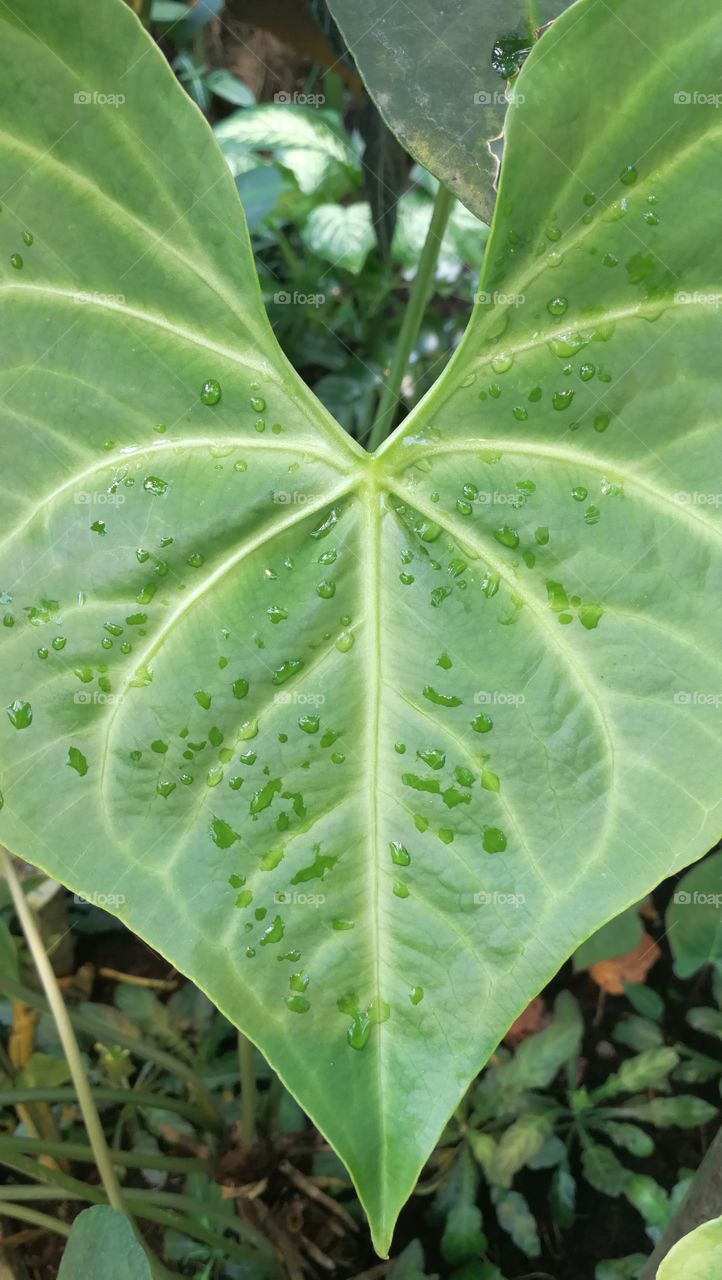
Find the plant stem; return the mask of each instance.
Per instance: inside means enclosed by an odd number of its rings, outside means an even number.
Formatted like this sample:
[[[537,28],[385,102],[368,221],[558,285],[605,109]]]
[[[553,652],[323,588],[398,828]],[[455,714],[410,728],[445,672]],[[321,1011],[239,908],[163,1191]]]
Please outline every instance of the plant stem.
[[[0,1206],[0,1216],[5,1216],[25,1222],[37,1227],[59,1234],[67,1238],[70,1234],[70,1228],[59,1220],[43,1213],[14,1204],[3,1202]]]
[[[80,1051],[64,1002],[35,921],[8,853],[0,846],[0,868],[8,883],[16,913],[48,1001],[73,1081],[83,1119],[98,1170],[110,1205],[122,1214],[126,1212],[123,1198],[84,1067]]]
[[[177,1075],[187,1083],[203,1110],[208,1128],[215,1133],[222,1132],[223,1122],[212,1096],[188,1065],[177,1058],[140,1037],[129,1036],[117,1030],[101,1018],[92,1014],[68,1011],[68,1016],[73,1027],[103,1042],[110,1040],[114,1045],[128,1049],[131,1055],[154,1062],[173,1075]],[[0,974],[0,990],[10,996],[44,1012],[49,1012],[48,1004],[40,994],[16,982],[5,974]]]
[[[97,1104],[105,1106],[134,1106],[171,1112],[181,1115],[200,1129],[205,1128],[205,1116],[191,1104],[171,1096],[158,1094],[138,1088],[117,1088],[98,1086],[93,1088],[93,1096]],[[76,1099],[75,1088],[62,1086],[53,1088],[28,1087],[0,1090],[0,1107],[27,1103],[60,1104],[72,1104]]]
[[[403,379],[414,344],[417,339],[423,316],[433,285],[434,273],[447,223],[456,198],[444,185],[440,183],[435,199],[432,216],[414,279],[412,283],[407,304],[388,376],[381,395],[378,412],[369,437],[368,449],[371,453],[382,443],[391,431],[399,402]]]
[[[16,1135],[4,1136],[0,1137],[0,1164],[4,1162],[5,1154],[10,1159],[15,1152],[48,1156],[80,1163],[94,1163],[96,1152],[88,1145],[63,1140],[53,1141]],[[165,1170],[172,1173],[184,1173],[196,1171],[209,1172],[210,1165],[208,1160],[196,1157],[180,1157],[159,1155],[138,1151],[132,1152],[113,1149],[110,1154],[112,1164],[128,1168],[143,1168]]]
[[[254,1145],[256,1140],[256,1110],[257,1100],[255,1070],[254,1048],[250,1041],[239,1030],[238,1035],[238,1049],[240,1073],[241,1103],[240,1132],[244,1146],[248,1148]]]

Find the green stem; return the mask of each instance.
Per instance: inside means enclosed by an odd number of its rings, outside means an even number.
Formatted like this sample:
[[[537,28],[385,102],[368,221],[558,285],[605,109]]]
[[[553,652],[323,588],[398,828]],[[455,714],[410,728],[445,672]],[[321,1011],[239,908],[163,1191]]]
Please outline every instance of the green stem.
[[[253,1146],[256,1141],[256,1112],[257,1102],[254,1049],[252,1044],[239,1030],[238,1035],[238,1047],[240,1074],[241,1100],[241,1108],[240,1127],[243,1144],[248,1148]]]
[[[0,1137],[0,1163],[4,1163],[4,1153],[12,1157],[14,1152],[43,1155],[80,1163],[94,1163],[96,1158],[93,1148],[84,1144],[59,1140],[55,1141],[15,1135]],[[110,1153],[111,1164],[126,1168],[144,1168],[165,1170],[176,1173],[199,1171],[209,1172],[209,1162],[202,1158],[166,1156],[142,1152],[131,1152],[113,1149]]]
[[[455,196],[441,183],[436,196],[430,223],[411,289],[388,376],[383,389],[376,418],[371,430],[368,446],[369,452],[373,452],[386,439],[392,428],[397,408],[400,402],[402,381],[422,322],[424,312],[432,290],[435,269],[447,223],[455,201]]]
[[[119,1212],[126,1213],[125,1206],[78,1045],[64,1002],[35,921],[9,855],[0,847],[0,868],[8,884],[16,913],[48,1001],[73,1081],[86,1130],[101,1180],[111,1206]]]
[[[183,1116],[200,1129],[205,1128],[205,1117],[197,1108],[180,1099],[139,1089],[112,1088],[101,1086],[92,1089],[96,1104],[104,1106],[129,1105],[173,1112]],[[75,1089],[69,1087],[37,1088],[31,1087],[0,1090],[0,1107],[26,1103],[71,1104],[76,1100]]]
[[[219,1206],[207,1204],[189,1195],[158,1191],[151,1188],[135,1189],[125,1188],[126,1201],[133,1205],[138,1217],[145,1217],[146,1206],[174,1209],[182,1213],[186,1219],[185,1234],[194,1235],[195,1221],[206,1219],[216,1222],[234,1232],[239,1238],[255,1248],[264,1256],[273,1258],[273,1249],[267,1238],[236,1214],[230,1214]],[[10,1165],[16,1171],[43,1184],[42,1186],[16,1186],[0,1189],[0,1199],[34,1199],[81,1200],[94,1204],[107,1204],[102,1188],[82,1182],[59,1170],[22,1156],[15,1156]]]
[[[67,1238],[70,1234],[70,1228],[59,1220],[43,1213],[3,1201],[0,1207],[0,1216],[6,1216],[61,1235]]]
[[[212,1096],[188,1065],[177,1058],[140,1037],[126,1035],[110,1025],[97,1015],[67,1010],[71,1025],[77,1030],[85,1033],[102,1042],[108,1042],[128,1050],[133,1056],[154,1062],[170,1073],[184,1079],[205,1114],[207,1127],[213,1132],[220,1133],[223,1128],[223,1122]],[[0,974],[0,990],[11,997],[43,1012],[49,1012],[48,1002],[38,993],[13,980],[4,974]]]

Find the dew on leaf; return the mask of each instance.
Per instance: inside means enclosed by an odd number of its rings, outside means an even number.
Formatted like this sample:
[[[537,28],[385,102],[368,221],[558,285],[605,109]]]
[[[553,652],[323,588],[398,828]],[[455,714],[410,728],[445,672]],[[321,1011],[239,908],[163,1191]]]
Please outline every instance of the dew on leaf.
[[[204,382],[201,390],[200,397],[202,403],[208,406],[212,406],[216,404],[221,400],[222,392],[220,383],[214,379],[209,379]]]
[[[552,400],[554,409],[560,411],[565,410],[570,407],[575,394],[572,389],[567,389],[554,393]]]
[[[568,298],[561,296],[556,296],[547,302],[547,310],[552,316],[559,317],[564,315],[568,309]]]
[[[507,846],[507,842],[505,834],[500,828],[492,826],[485,826],[484,828],[482,841],[484,850],[489,853],[503,852]]]
[[[67,765],[78,773],[81,777],[86,775],[88,771],[88,763],[86,757],[78,748],[71,746],[68,752]]]
[[[392,862],[398,866],[408,866],[411,862],[411,857],[408,851],[404,845],[397,841],[390,841],[389,848]]]
[[[31,704],[27,701],[15,699],[7,708],[7,713],[11,723],[15,729],[20,730],[24,729],[30,726],[32,722],[33,716]]]

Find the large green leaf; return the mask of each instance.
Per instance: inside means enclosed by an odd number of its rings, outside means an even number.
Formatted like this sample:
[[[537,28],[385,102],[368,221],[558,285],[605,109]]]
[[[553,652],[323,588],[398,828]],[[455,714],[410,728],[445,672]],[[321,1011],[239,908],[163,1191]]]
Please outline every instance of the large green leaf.
[[[412,155],[453,190],[477,216],[489,222],[493,209],[498,160],[490,144],[500,136],[509,99],[505,80],[516,72],[539,30],[565,9],[571,0],[449,0],[442,6],[432,0],[388,4],[387,0],[328,0],[328,5],[345,38],[368,89],[385,121]]]
[[[515,1016],[586,936],[708,848],[719,834],[720,747],[713,693],[720,687],[719,587],[719,312],[711,292],[722,250],[709,218],[720,139],[713,94],[722,37],[714,0],[702,0],[692,29],[682,0],[583,0],[547,32],[520,76],[525,98],[509,114],[507,160],[474,320],[446,374],[387,445],[371,459],[334,424],[280,355],[263,312],[233,180],[208,130],[122,0],[101,0],[89,23],[83,0],[12,0],[1,8],[3,190],[0,366],[6,530],[0,569],[5,614],[0,665],[3,840],[77,892],[106,905],[193,979],[259,1046],[350,1168],[383,1252],[397,1213],[458,1097]]]
[[[718,1280],[722,1266],[722,1217],[703,1224],[677,1242],[662,1262],[657,1273],[657,1280]]]

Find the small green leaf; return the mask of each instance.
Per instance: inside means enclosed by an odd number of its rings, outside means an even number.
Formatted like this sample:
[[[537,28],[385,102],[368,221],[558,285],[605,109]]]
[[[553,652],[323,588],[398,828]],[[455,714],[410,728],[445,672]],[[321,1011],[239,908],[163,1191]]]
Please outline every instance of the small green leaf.
[[[594,1189],[612,1197],[618,1196],[624,1188],[627,1172],[612,1152],[606,1147],[588,1140],[583,1143],[582,1154],[582,1168],[585,1179]]]
[[[540,1256],[541,1248],[537,1224],[525,1197],[517,1191],[496,1189],[491,1192],[499,1225],[510,1237],[516,1246],[531,1260]]]
[[[693,1095],[680,1095],[667,1098],[656,1098],[649,1101],[625,1104],[625,1112],[637,1119],[661,1128],[671,1127],[694,1128],[710,1123],[718,1114],[716,1108],[708,1102]]]
[[[153,1280],[147,1256],[136,1238],[129,1221],[124,1215],[107,1206],[96,1206],[81,1211],[74,1220],[58,1271],[58,1280],[98,1280],[99,1275],[105,1280]]]
[[[624,1188],[624,1193],[626,1197],[642,1216],[648,1228],[663,1228],[669,1220],[671,1211],[667,1192],[652,1178],[646,1175],[634,1173],[629,1173]]]
[[[615,917],[589,938],[575,953],[573,959],[575,971],[580,971],[600,962],[618,957],[635,948],[641,940],[644,932],[639,913],[639,904],[635,904],[619,915]]]
[[[549,1199],[552,1215],[556,1223],[563,1228],[568,1228],[572,1226],[575,1219],[576,1197],[577,1184],[566,1164],[561,1164],[553,1174],[550,1188]]]
[[[675,972],[680,979],[690,977],[705,965],[722,959],[722,851],[718,851],[695,866],[679,881],[665,915],[666,930],[673,956]]]
[[[617,1072],[607,1078],[604,1084],[594,1091],[594,1098],[599,1099],[615,1096],[621,1093],[634,1093],[644,1089],[669,1089],[669,1075],[679,1061],[679,1055],[672,1047],[654,1047],[640,1053],[636,1056],[624,1061]]]
[[[312,211],[301,231],[301,237],[309,250],[333,266],[343,267],[354,275],[360,272],[375,241],[369,205],[363,201],[350,205],[328,204],[320,205]]]

